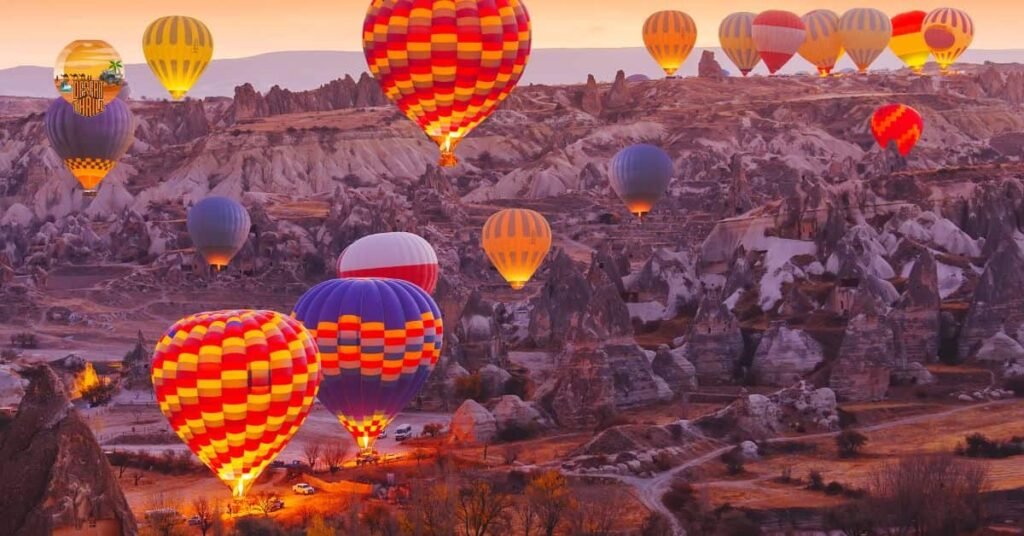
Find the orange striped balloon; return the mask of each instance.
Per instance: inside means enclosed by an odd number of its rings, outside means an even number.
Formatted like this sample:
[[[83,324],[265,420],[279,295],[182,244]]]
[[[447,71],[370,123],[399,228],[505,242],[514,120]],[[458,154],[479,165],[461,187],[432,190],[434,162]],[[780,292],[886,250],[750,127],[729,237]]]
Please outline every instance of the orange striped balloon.
[[[752,36],[752,27],[756,14],[746,12],[732,13],[724,19],[720,25],[719,32],[720,44],[724,52],[740,71],[745,78],[757,65],[761,60],[759,53]]]
[[[871,130],[878,143],[883,149],[887,148],[891,143],[895,143],[900,154],[905,157],[909,154],[920,138],[923,132],[923,121],[920,115],[914,108],[901,104],[889,104],[879,108],[874,114],[871,121]]]
[[[830,10],[818,9],[810,12],[801,17],[807,32],[806,39],[798,51],[803,58],[815,66],[822,77],[828,76],[843,53],[842,39],[838,31],[839,21],[839,16]]]
[[[244,495],[262,472],[283,449],[307,417],[321,381],[318,351],[313,337],[298,321],[272,311],[235,310],[201,313],[187,317],[175,323],[157,344],[153,359],[152,382],[159,407],[183,442],[239,497]]]
[[[550,249],[552,241],[551,229],[546,219],[538,212],[527,209],[506,209],[493,214],[484,224],[482,236],[482,246],[491,262],[514,290],[522,289],[539,267]]]
[[[511,92],[521,78],[529,57],[531,42],[530,16],[521,0],[373,0],[365,17],[363,31],[364,53],[369,67],[387,96],[440,147],[442,166],[454,166],[458,162],[453,153],[457,144],[490,115]]]
[[[695,22],[688,14],[677,11],[660,11],[651,15],[645,22],[643,29],[643,39],[647,50],[668,76],[672,78],[691,53],[697,38],[697,27]]]

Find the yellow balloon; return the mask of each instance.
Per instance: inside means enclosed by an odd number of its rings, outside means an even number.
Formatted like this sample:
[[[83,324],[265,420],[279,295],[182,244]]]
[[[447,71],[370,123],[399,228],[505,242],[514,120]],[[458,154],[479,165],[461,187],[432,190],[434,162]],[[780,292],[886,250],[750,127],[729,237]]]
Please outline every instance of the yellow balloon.
[[[805,41],[798,51],[801,56],[816,67],[821,76],[828,76],[834,68],[843,53],[843,45],[841,36],[838,31],[839,21],[839,15],[829,10],[820,9],[809,12],[802,17],[807,32]]]
[[[124,83],[124,72],[121,58],[117,51],[107,42],[99,40],[77,40],[66,46],[59,55],[54,69],[54,84],[62,98],[72,105],[75,112],[86,117],[93,117],[102,113],[104,109],[120,92]]]
[[[513,289],[522,289],[539,267],[550,249],[552,241],[551,229],[546,219],[538,212],[527,209],[504,209],[492,215],[484,224],[482,236],[482,246],[491,262]]]
[[[943,72],[947,71],[948,69],[972,43],[975,30],[974,22],[969,15],[961,10],[950,8],[939,8],[928,14],[923,23],[923,31],[925,40]]]
[[[168,16],[157,19],[148,26],[143,37],[143,51],[149,67],[175,100],[180,100],[193,86],[200,77],[210,62],[213,52],[213,43],[212,34],[205,24],[195,18],[184,16]]]
[[[879,10],[868,8],[855,8],[844,13],[840,20],[839,29],[843,47],[862,73],[867,71],[868,67],[875,61],[888,46],[892,35],[892,26],[890,18]]]
[[[697,38],[697,27],[695,22],[688,14],[677,11],[660,11],[651,15],[646,21],[643,28],[643,39],[647,50],[669,77],[673,76],[691,53]]]
[[[762,60],[752,37],[753,20],[757,17],[755,13],[739,12],[727,16],[722,22],[719,29],[719,37],[721,46],[724,52],[741,72],[743,76],[747,76],[757,65]]]
[[[925,40],[923,30],[923,22],[928,13],[921,11],[911,11],[895,15],[891,20],[893,28],[893,35],[889,45],[892,52],[914,72],[920,73],[930,57],[931,51]]]

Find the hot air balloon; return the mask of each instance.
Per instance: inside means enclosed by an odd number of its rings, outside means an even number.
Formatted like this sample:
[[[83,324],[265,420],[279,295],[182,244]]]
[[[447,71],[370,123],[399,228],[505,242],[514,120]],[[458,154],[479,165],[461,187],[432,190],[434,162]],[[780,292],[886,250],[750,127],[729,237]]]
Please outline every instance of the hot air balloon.
[[[719,37],[721,46],[724,52],[737,67],[743,76],[747,76],[761,60],[752,35],[753,20],[757,17],[754,13],[741,12],[728,15],[722,22],[719,29]]]
[[[291,315],[313,333],[318,344],[324,376],[318,397],[325,407],[334,413],[363,449],[371,449],[378,435],[419,392],[439,359],[443,338],[443,323],[438,306],[425,291],[409,282],[395,279],[353,278],[328,280],[313,287],[300,298]]]
[[[806,31],[803,21],[796,14],[786,11],[770,10],[761,13],[754,19],[752,33],[753,39],[761,58],[763,59],[771,74],[774,74],[786,64],[804,43],[806,35]]]
[[[677,11],[660,11],[651,15],[646,21],[643,28],[643,39],[647,50],[665,72],[667,77],[673,77],[692,51],[697,38],[697,27],[695,22],[688,14]]]
[[[925,40],[943,72],[946,72],[949,68],[972,43],[975,30],[974,22],[967,13],[958,9],[950,8],[940,8],[929,13],[923,23],[923,31]]]
[[[359,239],[346,248],[339,257],[337,268],[339,278],[369,277],[401,279],[417,285],[428,293],[433,293],[439,277],[438,259],[432,246],[423,238],[415,234],[404,232],[390,232],[370,235]]]
[[[386,95],[439,146],[441,153],[440,165],[448,167],[456,165],[455,148],[474,128],[487,118],[515,87],[523,73],[530,53],[531,35],[530,19],[522,0],[452,0],[425,2],[418,0],[374,0],[368,9],[364,23],[363,44],[367,63]]]
[[[242,497],[263,471],[283,449],[307,417],[321,382],[319,359],[313,336],[296,321],[276,312],[236,310],[199,313],[182,319],[175,323],[156,345],[152,365],[152,383],[159,406],[177,435],[232,491],[236,497]]]
[[[205,24],[195,18],[184,16],[166,16],[153,21],[146,29],[143,36],[143,52],[150,68],[170,94],[173,100],[180,100],[190,90],[200,77],[210,62],[213,52],[213,43],[212,34]]]
[[[504,209],[490,216],[483,227],[482,238],[482,246],[490,261],[512,288],[518,290],[523,288],[537,270],[550,249],[552,241],[551,229],[547,221],[540,213],[527,209]]]
[[[247,239],[251,226],[250,213],[239,203],[226,197],[212,196],[199,201],[187,213],[187,226],[189,234],[196,248],[202,255],[209,265],[219,270],[226,266],[242,247]]]
[[[123,64],[120,56],[112,46],[102,40],[77,40],[67,45],[58,56],[54,72],[54,83],[61,97],[73,106],[75,112],[83,116],[92,117],[102,113],[105,107],[116,98],[125,82]]]
[[[893,53],[911,69],[916,73],[920,73],[927,62],[931,53],[923,35],[923,22],[927,14],[923,11],[913,11],[895,15],[891,20],[893,34],[889,46]]]
[[[840,20],[839,29],[844,49],[854,62],[861,73],[866,72],[869,67],[887,47],[892,36],[892,24],[888,16],[878,10],[870,8],[855,8],[844,13]]]
[[[909,154],[923,133],[923,121],[920,115],[914,108],[901,104],[888,104],[877,109],[871,120],[871,130],[878,143],[883,149],[888,148],[890,143],[895,143],[900,154],[905,157]]]
[[[841,37],[838,30],[840,16],[829,10],[820,9],[809,12],[801,18],[806,28],[806,39],[798,51],[803,58],[815,66],[822,77],[828,76],[843,53],[843,46]]]
[[[613,189],[626,205],[630,212],[642,218],[664,194],[674,173],[672,160],[661,148],[645,144],[637,144],[619,151],[613,158],[610,165],[610,181]]]
[[[134,118],[127,104],[117,98],[108,105],[104,113],[90,118],[74,113],[73,106],[59,97],[53,101],[46,112],[45,121],[46,132],[51,145],[83,188],[85,195],[95,195],[97,187],[134,142]]]

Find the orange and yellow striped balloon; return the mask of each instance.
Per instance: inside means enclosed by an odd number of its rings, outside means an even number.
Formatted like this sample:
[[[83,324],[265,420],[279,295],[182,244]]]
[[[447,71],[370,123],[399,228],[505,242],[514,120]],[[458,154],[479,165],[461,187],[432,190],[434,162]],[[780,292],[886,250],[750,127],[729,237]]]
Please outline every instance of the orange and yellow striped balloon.
[[[967,13],[961,10],[952,8],[940,8],[929,13],[923,22],[923,31],[925,40],[943,72],[946,72],[949,68],[971,44],[973,40],[975,29],[973,21]]]
[[[146,60],[150,68],[170,94],[173,100],[181,100],[197,81],[210,63],[213,53],[213,39],[210,31],[204,23],[195,18],[184,16],[168,16],[157,19],[146,28],[143,37],[143,49]]]
[[[196,314],[177,321],[157,344],[153,358],[152,381],[159,407],[183,442],[239,497],[244,495],[262,472],[282,450],[305,420],[316,396],[321,379],[318,351],[313,336],[296,320],[272,311],[231,310]]]
[[[895,15],[891,20],[893,28],[893,35],[890,41],[889,46],[893,53],[915,73],[920,73],[931,55],[931,51],[924,38],[923,27],[923,22],[927,14],[923,11],[912,11]]]
[[[522,75],[530,54],[531,28],[529,15],[522,0],[373,0],[365,17],[363,31],[364,53],[369,67],[387,96],[437,144],[441,151],[440,165],[449,167],[458,164],[453,152],[458,143],[491,114],[515,87]]]
[[[861,73],[866,72],[870,66],[881,54],[887,47],[892,36],[892,26],[890,18],[879,10],[870,8],[854,8],[844,13],[840,20],[839,29],[844,49],[856,65]]]
[[[842,39],[838,31],[839,21],[839,15],[829,10],[820,9],[809,12],[802,17],[807,32],[805,41],[798,51],[803,58],[815,66],[822,77],[829,75],[843,54],[843,48]]]
[[[720,44],[724,52],[740,71],[746,77],[757,65],[762,60],[752,36],[752,26],[757,14],[744,12],[730,14],[722,22],[719,29]]]
[[[491,262],[513,289],[521,290],[532,277],[543,261],[550,249],[552,242],[551,230],[548,222],[540,213],[527,209],[504,209],[492,215],[484,224],[482,236],[482,246]]]
[[[664,71],[668,77],[672,77],[686,60],[693,50],[697,37],[697,27],[695,22],[688,14],[677,11],[660,11],[651,15],[646,21],[643,28],[643,39],[647,50]]]

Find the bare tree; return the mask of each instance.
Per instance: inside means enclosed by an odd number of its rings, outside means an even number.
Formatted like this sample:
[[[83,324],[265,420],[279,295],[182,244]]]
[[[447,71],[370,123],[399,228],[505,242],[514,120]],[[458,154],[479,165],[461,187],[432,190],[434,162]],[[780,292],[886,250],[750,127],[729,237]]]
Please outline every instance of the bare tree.
[[[250,496],[250,505],[252,509],[268,517],[270,513],[276,510],[276,506],[280,500],[278,496],[274,493],[266,491],[262,491]]]
[[[141,471],[137,472],[132,475],[134,485],[137,486],[140,484],[140,480],[142,479],[144,475]]]
[[[525,499],[516,503],[513,507],[513,513],[518,523],[522,536],[537,536],[540,534],[538,509],[532,501]]]
[[[348,454],[348,443],[333,443],[324,449],[321,459],[327,466],[331,474],[336,473],[343,465],[344,460]]]
[[[409,511],[410,521],[422,536],[448,536],[456,533],[456,519],[455,511],[456,499],[451,487],[447,482],[440,482],[429,486],[418,487],[412,490],[412,499]]]
[[[950,455],[912,455],[901,458],[898,462],[886,464],[872,475],[871,495],[877,500],[884,523],[894,528],[901,535],[958,534],[973,531],[983,519],[981,494],[986,489],[987,475],[985,467],[975,462],[956,458]]]
[[[506,494],[496,491],[488,482],[478,481],[459,491],[456,506],[456,516],[463,529],[464,536],[484,536],[497,533],[505,534],[506,517],[511,504],[510,499]]]
[[[586,536],[610,536],[613,532],[616,521],[620,513],[608,503],[600,502],[586,502],[579,504],[569,512],[569,533],[573,535]]]
[[[547,536],[553,536],[567,513],[576,507],[576,503],[567,482],[566,478],[557,471],[547,471],[534,478],[528,485],[526,489],[527,501],[532,503],[537,512],[541,532]]]
[[[220,518],[220,510],[219,503],[211,504],[209,500],[204,496],[196,497],[192,502],[194,516],[197,521],[196,527],[200,530],[203,536],[206,536],[209,530],[213,528],[215,519]]]
[[[303,451],[305,459],[310,468],[310,471],[315,472],[317,464],[321,458],[322,444],[318,441],[310,441],[305,444]]]

